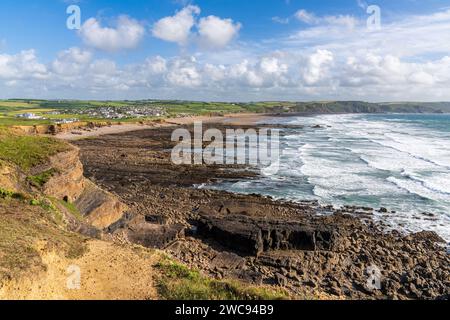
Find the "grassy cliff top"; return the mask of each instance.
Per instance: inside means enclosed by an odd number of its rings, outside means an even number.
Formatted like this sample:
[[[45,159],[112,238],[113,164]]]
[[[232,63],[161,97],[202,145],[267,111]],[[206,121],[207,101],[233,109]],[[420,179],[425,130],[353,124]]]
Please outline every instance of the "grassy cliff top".
[[[32,136],[19,135],[12,133],[5,129],[0,129],[0,160],[8,162],[17,166],[23,170],[27,171],[31,168],[44,162],[50,157],[58,153],[70,150],[70,146],[66,143],[62,141],[48,137]]]

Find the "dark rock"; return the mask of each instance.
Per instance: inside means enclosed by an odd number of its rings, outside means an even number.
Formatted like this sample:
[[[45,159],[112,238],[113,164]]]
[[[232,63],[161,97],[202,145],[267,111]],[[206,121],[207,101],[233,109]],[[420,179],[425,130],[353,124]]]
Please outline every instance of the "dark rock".
[[[80,224],[75,228],[70,231],[72,231],[78,233],[84,236],[96,239],[101,239],[102,235],[102,231],[90,225],[84,224]]]
[[[164,216],[160,215],[145,215],[145,221],[148,223],[156,224],[160,224],[163,225],[168,223],[168,218]]]
[[[180,238],[184,237],[185,226],[179,224],[175,225],[164,226],[160,225],[155,225],[147,224],[145,227],[141,226],[137,229],[133,230],[129,229],[127,233],[129,239],[133,242],[141,245],[148,248],[157,248],[161,249]]]
[[[276,283],[281,286],[285,286],[287,285],[289,281],[288,281],[287,277],[286,277],[279,273],[276,273],[275,276]]]
[[[432,217],[436,216],[432,213],[424,212],[421,214],[427,217]]]
[[[446,241],[439,236],[436,232],[428,231],[424,231],[410,235],[411,238],[416,241],[429,241],[435,243],[446,243]]]
[[[212,259],[211,264],[216,267],[218,268],[225,269],[240,269],[244,267],[245,263],[245,259],[233,253],[227,252],[221,252]]]
[[[269,221],[265,219],[239,215],[217,216],[202,215],[198,222],[198,233],[203,236],[211,238],[234,251],[257,256],[263,252],[274,250],[299,250],[312,251],[323,250],[327,251],[332,249],[337,236],[336,232],[330,230],[324,226],[314,226],[298,222],[278,221]]]
[[[317,285],[314,281],[310,280],[306,281],[303,282],[304,285],[312,288],[316,288],[317,286]]]

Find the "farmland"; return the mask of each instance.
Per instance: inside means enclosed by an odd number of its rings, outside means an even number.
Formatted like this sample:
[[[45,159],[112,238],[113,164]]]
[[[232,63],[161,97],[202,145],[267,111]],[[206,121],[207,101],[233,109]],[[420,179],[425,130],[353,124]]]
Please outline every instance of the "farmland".
[[[46,125],[70,121],[82,121],[99,122],[103,121],[116,122],[134,122],[195,115],[216,115],[232,113],[302,113],[306,114],[321,113],[388,113],[392,112],[405,113],[450,113],[450,103],[430,103],[410,102],[388,103],[374,103],[355,101],[327,101],[305,102],[283,102],[279,101],[235,103],[225,102],[211,102],[168,100],[131,100],[113,101],[73,100],[57,100],[11,99],[9,100],[0,100],[0,126],[23,125]]]

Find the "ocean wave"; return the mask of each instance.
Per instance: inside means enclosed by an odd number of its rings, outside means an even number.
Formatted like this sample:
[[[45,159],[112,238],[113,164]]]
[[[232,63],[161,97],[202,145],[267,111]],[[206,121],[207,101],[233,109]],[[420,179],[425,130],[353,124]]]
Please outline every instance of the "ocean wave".
[[[423,186],[431,191],[442,194],[442,195],[450,197],[450,173],[434,173],[426,177],[417,175],[418,174],[407,169],[402,171],[402,176],[406,177],[417,182],[422,184]]]
[[[400,188],[412,194],[414,194],[423,198],[435,201],[441,201],[450,202],[450,195],[441,193],[430,189],[423,185],[423,182],[410,179],[401,179],[394,177],[390,177],[386,180],[394,184]]]
[[[366,119],[360,115],[325,115],[321,116],[279,120],[286,123],[309,126],[319,124],[331,127],[326,130],[305,130],[298,134],[291,131],[282,138],[280,162],[262,170],[261,179],[248,183],[239,183],[228,187],[233,191],[246,192],[254,191],[290,200],[316,199],[325,204],[350,204],[373,206],[385,206],[398,212],[381,215],[380,219],[388,219],[396,228],[412,230],[433,230],[450,239],[450,136],[438,130],[433,131],[429,124],[422,127],[418,124],[383,120],[382,116],[378,119]],[[428,221],[420,212],[432,212],[436,214],[434,221]]]

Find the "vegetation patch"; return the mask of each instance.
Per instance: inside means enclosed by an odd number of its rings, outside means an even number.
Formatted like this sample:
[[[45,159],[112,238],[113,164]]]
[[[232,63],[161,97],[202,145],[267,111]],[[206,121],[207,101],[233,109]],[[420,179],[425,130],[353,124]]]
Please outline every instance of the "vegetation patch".
[[[14,164],[18,166],[23,170],[28,171],[29,169],[46,161],[52,156],[60,152],[68,151],[71,147],[69,145],[62,141],[47,137],[31,136],[18,135],[10,133],[4,130],[0,131],[0,159]]]
[[[43,200],[36,200],[36,205],[30,205],[30,203],[13,199],[0,199],[0,285],[3,280],[11,279],[15,279],[24,274],[36,271],[36,272],[45,270],[45,266],[42,262],[41,255],[42,254],[38,248],[38,243],[45,243],[45,249],[47,252],[54,251],[59,252],[69,258],[77,258],[81,256],[86,252],[87,248],[84,237],[80,235],[64,230],[55,218],[54,213],[55,208]]]
[[[289,295],[282,290],[277,290],[264,287],[258,287],[249,285],[238,281],[230,280],[216,280],[203,276],[199,271],[191,269],[165,256],[161,258],[156,267],[160,274],[158,281],[157,281],[159,293],[162,298],[169,300],[282,300],[289,299]]]
[[[14,192],[14,191],[1,188],[0,189],[0,199],[25,199],[25,195],[24,195],[20,193]]]
[[[76,219],[80,222],[82,222],[84,221],[84,217],[83,216],[76,206],[73,203],[62,200],[58,200],[59,203]]]
[[[43,187],[54,175],[58,173],[57,169],[52,168],[43,172],[38,175],[32,176],[27,177],[27,181],[33,186],[39,188]]]

